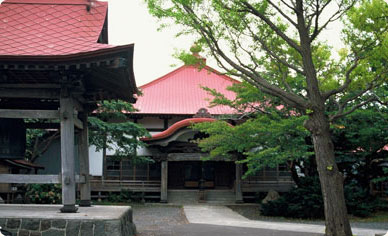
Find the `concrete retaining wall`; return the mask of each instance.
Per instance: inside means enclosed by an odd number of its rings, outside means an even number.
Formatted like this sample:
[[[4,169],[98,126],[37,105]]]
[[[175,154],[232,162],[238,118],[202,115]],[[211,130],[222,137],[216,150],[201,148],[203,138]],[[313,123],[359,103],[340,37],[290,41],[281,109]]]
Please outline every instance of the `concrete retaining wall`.
[[[14,218],[4,217],[0,218],[0,226],[5,230],[11,232],[13,236],[133,236],[136,232],[136,228],[132,220],[132,211],[128,210],[117,219],[47,219],[46,217],[38,218]]]

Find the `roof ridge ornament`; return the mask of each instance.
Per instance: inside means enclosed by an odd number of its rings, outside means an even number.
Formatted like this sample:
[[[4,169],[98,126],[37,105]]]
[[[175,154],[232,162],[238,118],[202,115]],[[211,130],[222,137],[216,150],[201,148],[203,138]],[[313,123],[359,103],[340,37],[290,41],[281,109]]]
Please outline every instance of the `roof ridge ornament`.
[[[208,111],[206,108],[200,108],[197,113],[192,117],[195,118],[212,118],[212,116]]]
[[[86,9],[89,13],[91,9],[91,8],[95,6],[95,0],[87,0],[88,2],[88,4],[86,5]]]
[[[202,67],[206,66],[206,58],[203,57],[199,54],[202,50],[202,46],[198,45],[199,44],[195,44],[190,47],[190,51],[195,58],[197,58],[198,62],[197,61],[197,66],[202,66]]]

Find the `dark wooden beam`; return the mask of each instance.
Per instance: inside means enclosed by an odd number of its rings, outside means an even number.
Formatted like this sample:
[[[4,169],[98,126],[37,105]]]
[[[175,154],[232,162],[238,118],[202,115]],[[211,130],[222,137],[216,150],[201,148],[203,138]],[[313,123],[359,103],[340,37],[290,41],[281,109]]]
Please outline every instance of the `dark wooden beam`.
[[[242,164],[238,163],[237,162],[235,167],[236,172],[235,189],[235,199],[236,203],[243,203],[242,185],[242,175],[243,173]]]
[[[24,110],[4,109],[0,109],[0,118],[27,118],[46,119],[58,119],[59,117],[59,111],[55,110]]]
[[[168,162],[166,161],[161,161],[161,191],[160,202],[163,203],[167,203],[168,201]]]
[[[2,88],[0,85],[0,98],[29,98],[50,99],[59,99],[59,91],[54,89],[32,89],[16,88]]]
[[[165,118],[164,121],[164,128],[165,130],[168,129],[168,120],[170,119]]]
[[[59,129],[60,127],[59,123],[47,123],[39,122],[35,122],[33,123],[25,123],[25,127],[28,129]]]
[[[82,121],[85,128],[80,132],[80,133],[78,141],[78,148],[80,168],[80,174],[85,177],[85,183],[80,185],[80,206],[83,207],[91,206],[91,188],[90,184],[89,161],[89,154],[88,131],[87,124],[88,120],[88,117],[86,113],[82,113],[83,114],[80,114],[81,123]]]
[[[147,130],[150,132],[160,132],[165,130],[167,129],[161,128],[148,128]]]
[[[23,84],[5,83],[1,83],[0,86],[0,88],[9,88],[26,89],[32,89],[30,88],[37,89],[60,89],[60,85],[59,84],[47,83],[41,83],[27,84]]]
[[[62,184],[61,175],[38,175],[10,174],[0,174],[0,183],[11,183],[30,184],[34,183],[49,184]],[[74,180],[78,183],[85,183],[85,178],[86,177],[77,175]]]

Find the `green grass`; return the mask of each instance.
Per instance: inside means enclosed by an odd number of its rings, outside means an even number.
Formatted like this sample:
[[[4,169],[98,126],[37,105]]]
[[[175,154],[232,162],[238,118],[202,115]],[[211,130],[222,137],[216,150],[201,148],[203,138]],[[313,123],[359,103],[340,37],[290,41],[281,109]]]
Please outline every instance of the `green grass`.
[[[388,211],[380,211],[382,212],[377,212],[372,215],[369,217],[364,218],[356,217],[351,216],[350,221],[353,222],[363,222],[367,223],[376,222],[388,222]]]

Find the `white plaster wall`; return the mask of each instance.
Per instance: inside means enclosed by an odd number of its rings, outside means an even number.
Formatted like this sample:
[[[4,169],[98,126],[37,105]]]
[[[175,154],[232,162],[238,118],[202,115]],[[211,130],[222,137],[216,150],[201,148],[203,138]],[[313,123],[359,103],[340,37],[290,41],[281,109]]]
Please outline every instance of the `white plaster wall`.
[[[90,174],[93,176],[102,176],[103,172],[103,158],[102,151],[97,152],[95,146],[90,146],[89,149],[89,156]],[[164,123],[163,119],[159,119],[158,117],[146,117],[138,120],[138,123],[143,125],[146,128],[163,128],[164,124]],[[138,155],[142,155],[145,156],[150,154],[150,151],[146,148],[142,148],[138,150]],[[185,119],[183,118],[174,118],[169,120],[169,126],[170,126],[180,120]],[[107,155],[114,155],[115,151],[113,150],[107,150]],[[150,132],[151,136],[152,135],[156,134],[161,132]]]
[[[102,176],[103,172],[103,158],[102,151],[98,152],[96,151],[96,147],[94,146],[90,146],[89,149],[89,170],[91,175],[94,176]]]

